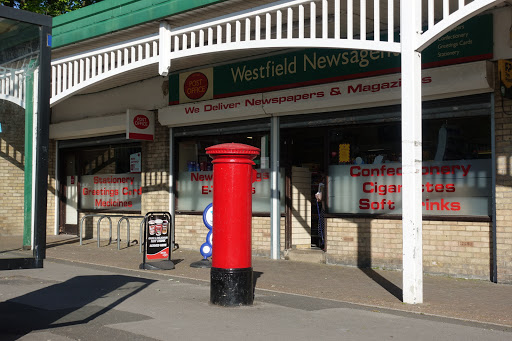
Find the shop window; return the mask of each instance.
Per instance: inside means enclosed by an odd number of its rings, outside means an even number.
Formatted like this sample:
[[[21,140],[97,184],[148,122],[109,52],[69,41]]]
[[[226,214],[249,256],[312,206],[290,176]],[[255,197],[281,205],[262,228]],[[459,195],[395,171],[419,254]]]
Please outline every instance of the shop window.
[[[140,211],[142,191],[141,182],[141,146],[131,144],[80,149],[77,153],[79,161],[79,187],[80,185],[79,207],[81,210],[94,211],[98,210],[113,211]]]
[[[491,184],[491,137],[490,118],[486,116],[423,120],[423,185],[423,215],[480,216],[488,216],[490,212]],[[330,213],[344,213],[386,215],[401,214],[402,187],[401,182],[402,171],[401,162],[401,129],[400,122],[387,123],[355,125],[330,130],[328,209]]]
[[[206,148],[215,145],[225,143],[241,143],[260,148],[260,155],[254,161],[258,177],[253,186],[253,212],[270,213],[270,157],[269,153],[270,147],[269,134],[260,132],[237,134],[183,138],[178,141],[177,166],[178,177],[177,182],[176,205],[178,211],[203,211],[207,205],[213,201],[213,169],[212,160],[206,153]],[[284,200],[281,208],[284,212]]]

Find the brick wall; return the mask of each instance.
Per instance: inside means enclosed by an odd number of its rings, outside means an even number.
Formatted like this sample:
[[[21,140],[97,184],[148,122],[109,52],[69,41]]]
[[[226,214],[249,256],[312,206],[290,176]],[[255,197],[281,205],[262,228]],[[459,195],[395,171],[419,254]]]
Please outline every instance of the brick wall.
[[[56,185],[56,171],[55,167],[56,147],[56,141],[49,141],[48,162],[48,167],[47,200],[47,222],[46,229],[47,235],[55,235],[55,224],[57,218],[55,212],[55,195],[57,190]]]
[[[512,283],[512,100],[502,98],[499,92],[499,84],[496,84],[495,103],[496,165],[496,223],[497,245],[497,266],[498,282],[505,283]]]
[[[175,215],[175,240],[180,248],[198,250],[199,252],[199,248],[206,240],[206,236],[209,230],[207,228],[204,224],[202,219],[202,215],[180,215]]]
[[[253,254],[260,256],[270,257],[271,233],[270,234],[271,222],[270,217],[252,217],[252,242]],[[284,215],[280,221],[280,238],[281,246],[280,251],[283,252],[285,243],[285,220]]]
[[[327,248],[326,257],[326,262],[332,264],[339,264],[363,267],[383,267],[393,269],[401,268],[402,244],[401,221],[395,220],[382,220],[359,218],[328,218],[326,221],[326,244]]]
[[[25,109],[7,101],[0,100],[0,121],[2,124],[2,132],[0,135],[0,176],[2,180],[0,183],[0,235],[23,235],[24,219],[24,179],[25,157],[24,141],[25,135]]]
[[[202,219],[202,215],[178,214],[175,218],[175,234],[176,242],[180,248],[186,249],[197,250],[199,251],[200,246],[206,241],[206,236],[209,231],[204,224]],[[270,217],[252,217],[252,247],[254,255],[270,257]],[[281,220],[281,251],[284,251],[284,216]]]
[[[467,278],[490,279],[490,257],[492,244],[490,235],[491,223],[486,222],[423,221],[423,259],[424,269],[426,273],[447,275]],[[328,263],[364,267],[375,267],[389,269],[402,269],[402,220],[395,220],[360,218],[348,219],[330,218],[326,220],[327,230],[327,250],[326,259]]]
[[[423,221],[423,245],[424,271],[429,273],[453,275],[457,277],[474,278],[489,280],[491,275],[491,269],[492,239],[491,237],[492,223],[488,222],[461,222]]]

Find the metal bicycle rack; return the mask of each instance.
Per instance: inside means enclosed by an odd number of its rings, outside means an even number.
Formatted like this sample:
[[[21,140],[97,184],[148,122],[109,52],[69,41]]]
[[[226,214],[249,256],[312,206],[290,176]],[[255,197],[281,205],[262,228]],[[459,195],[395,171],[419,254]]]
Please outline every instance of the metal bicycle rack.
[[[98,219],[97,226],[97,243],[99,248],[100,246],[100,229],[101,221],[105,218],[107,218],[109,221],[109,241],[107,245],[110,245],[112,240],[112,222],[111,218],[114,217],[124,217],[121,215],[104,215]],[[119,236],[118,234],[118,238],[119,240]]]
[[[100,247],[100,231],[101,221],[105,218],[107,218],[109,222],[109,240],[108,245],[110,245],[112,240],[112,217],[121,217],[117,225],[117,249],[120,250],[120,229],[122,221],[125,220],[127,221],[127,247],[129,247],[130,235],[130,224],[129,219],[142,218],[140,225],[139,232],[139,253],[142,253],[143,249],[144,241],[144,236],[145,216],[130,216],[116,215],[94,214],[87,214],[82,217],[79,224],[80,245],[83,245],[83,223],[86,218],[93,217],[99,217],[97,224],[97,233],[98,247]],[[171,244],[174,246],[174,243]]]
[[[102,217],[106,215],[98,214],[88,214],[84,216],[83,216],[80,221],[79,227],[80,241],[80,245],[83,245],[83,222],[86,218],[91,217]]]
[[[142,231],[142,226],[145,220],[145,216],[122,216],[117,225],[117,249],[120,250],[120,230],[121,224],[123,220],[126,220],[127,224],[127,247],[131,246],[130,245],[130,223],[129,219],[142,218],[141,227],[141,231]],[[139,238],[140,242],[141,243],[138,243],[142,245],[142,241],[141,238]],[[139,236],[140,237],[142,233],[140,231]]]

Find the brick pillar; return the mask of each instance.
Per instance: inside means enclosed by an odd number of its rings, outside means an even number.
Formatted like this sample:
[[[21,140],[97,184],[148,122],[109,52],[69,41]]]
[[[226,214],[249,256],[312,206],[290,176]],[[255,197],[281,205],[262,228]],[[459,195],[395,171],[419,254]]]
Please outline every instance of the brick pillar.
[[[142,147],[142,175],[141,173],[143,191],[141,213],[143,215],[150,211],[169,211],[169,129],[159,124],[158,120],[155,120],[155,136],[154,141],[148,142],[143,142]]]
[[[496,200],[497,252],[497,266],[498,282],[503,283],[512,283],[512,100],[502,98],[499,89],[499,84],[495,85],[495,129],[496,139],[495,143],[496,153]]]

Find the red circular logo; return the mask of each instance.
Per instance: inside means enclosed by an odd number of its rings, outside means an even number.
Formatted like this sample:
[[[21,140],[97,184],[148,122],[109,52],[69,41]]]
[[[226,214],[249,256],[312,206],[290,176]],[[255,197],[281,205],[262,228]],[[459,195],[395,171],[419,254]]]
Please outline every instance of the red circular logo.
[[[194,72],[186,78],[184,85],[184,93],[189,99],[196,100],[200,98],[207,92],[208,88],[208,78],[203,73],[199,72]]]
[[[136,128],[140,129],[144,129],[148,128],[150,123],[149,118],[144,115],[136,115],[134,118],[133,122]]]

